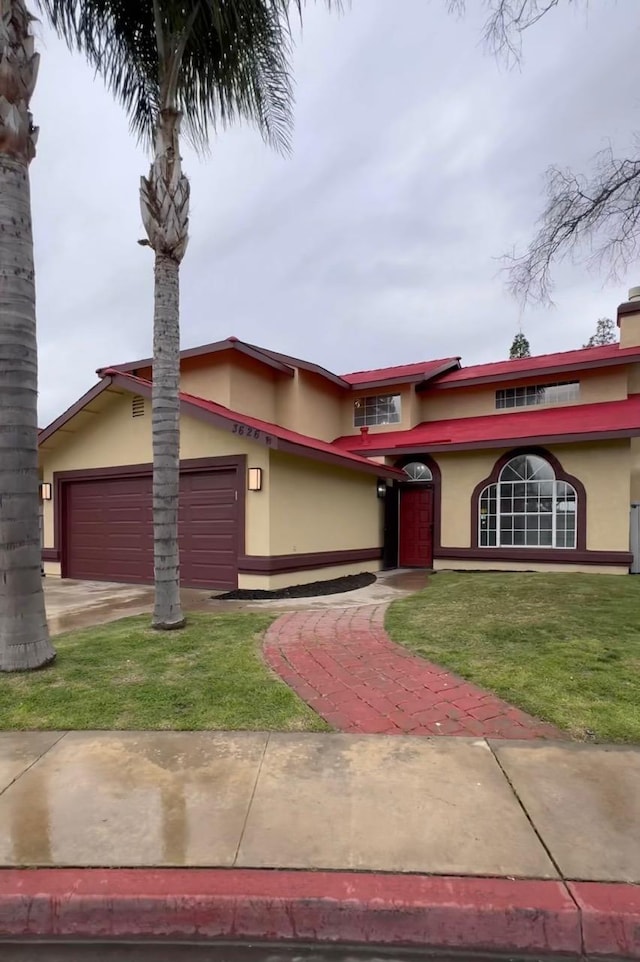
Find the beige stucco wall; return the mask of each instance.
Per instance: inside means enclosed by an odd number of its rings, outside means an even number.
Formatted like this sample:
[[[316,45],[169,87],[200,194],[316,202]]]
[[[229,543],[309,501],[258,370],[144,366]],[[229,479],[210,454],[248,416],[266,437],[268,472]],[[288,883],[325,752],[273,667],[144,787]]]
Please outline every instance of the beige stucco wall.
[[[376,496],[376,477],[298,458],[272,451],[270,458],[270,487],[269,492],[271,525],[270,552],[273,555],[367,548],[382,546],[382,501]]]
[[[311,583],[317,581],[324,581],[364,572],[378,572],[381,568],[381,561],[370,560],[365,562],[312,569],[297,572],[269,575],[239,574],[239,588],[269,590],[282,588],[303,583]]]
[[[587,550],[628,550],[629,536],[629,506],[631,494],[631,454],[629,440],[596,443],[548,446],[548,450],[558,458],[564,470],[579,479],[587,490]],[[470,547],[472,543],[471,528],[471,497],[476,485],[490,474],[495,462],[507,449],[438,454],[436,460],[440,466],[442,478],[441,497],[441,544],[445,547]]]
[[[341,427],[337,433],[341,435],[360,435],[360,428],[354,426],[354,401],[361,397],[373,396],[400,395],[401,399],[401,419],[399,423],[384,425],[369,425],[369,435],[373,436],[377,434],[408,429],[420,421],[420,413],[419,402],[415,395],[415,386],[411,384],[401,384],[353,391],[345,396],[342,407],[341,418]]]
[[[196,396],[215,401],[227,407],[231,407],[231,364],[223,360],[221,355],[214,355],[207,357],[197,357],[182,361],[181,368],[180,386],[182,391]]]
[[[420,397],[420,419],[429,421],[494,414],[498,416],[525,409],[508,408],[497,410],[495,406],[495,393],[497,388],[514,386],[518,383],[532,383],[531,378],[520,381],[473,388],[459,388],[434,391]],[[627,397],[628,381],[628,366],[622,366],[574,374],[560,374],[556,377],[548,376],[535,381],[540,384],[579,380],[580,384],[580,396],[577,401],[555,405],[545,405],[543,409],[550,407],[566,407],[603,401],[619,400]]]
[[[638,313],[624,315],[620,317],[620,347],[625,347],[640,346],[640,303],[638,303]]]
[[[434,570],[441,571],[461,570],[468,571],[514,571],[559,572],[565,573],[576,572],[595,574],[628,575],[629,571],[627,566],[612,565],[608,566],[584,564],[555,564],[535,562],[492,561],[447,559],[447,560],[434,560]]]
[[[597,443],[555,446],[549,448],[560,461],[565,471],[577,477],[585,486],[587,497],[587,550],[629,550],[629,518],[631,467],[631,457],[629,439]]]
[[[152,461],[151,425],[150,402],[147,401],[145,417],[131,418],[131,394],[118,395],[109,391],[110,400],[101,414],[85,422],[77,433],[64,435],[57,447],[50,451],[41,451],[42,476],[44,481],[52,481],[54,472],[147,463]],[[208,458],[246,454],[248,466],[263,467],[265,490],[254,494],[247,492],[246,508],[247,516],[247,534],[246,553],[267,554],[269,550],[268,480],[269,450],[262,445],[190,417],[183,417],[181,423],[181,459]],[[53,547],[53,501],[44,503],[44,547]]]
[[[338,387],[327,380],[311,372],[297,369],[295,377],[279,379],[277,389],[274,415],[278,424],[295,431],[325,440],[330,441],[342,433],[343,391]]]
[[[441,545],[448,547],[471,547],[470,521],[472,492],[479,481],[489,475],[497,458],[501,452],[491,451],[471,451],[467,452],[439,454],[433,456],[441,469]]]
[[[231,365],[230,380],[230,406],[232,410],[251,415],[260,419],[272,422],[276,420],[276,394],[277,382],[275,373],[270,369],[238,354],[236,362]]]

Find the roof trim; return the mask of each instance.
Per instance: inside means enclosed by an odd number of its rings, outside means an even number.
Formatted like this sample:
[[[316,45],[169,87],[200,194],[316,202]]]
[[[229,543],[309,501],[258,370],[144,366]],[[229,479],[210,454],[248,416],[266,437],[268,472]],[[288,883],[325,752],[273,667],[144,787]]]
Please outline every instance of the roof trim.
[[[278,359],[271,356],[266,352],[259,348],[232,337],[198,347],[184,350],[180,352],[180,359],[182,360],[220,352],[228,350],[235,350],[277,371],[277,372],[294,378],[295,372],[291,366]],[[118,365],[112,365],[98,369],[96,373],[101,377],[108,371],[116,371],[122,373],[127,373],[153,365],[153,358],[146,358]]]
[[[105,376],[102,381],[96,384],[56,419],[40,431],[38,437],[38,446],[42,445],[49,437],[62,428],[65,424],[79,413],[98,396],[110,387],[113,382],[113,378],[109,376]]]
[[[640,357],[640,346],[636,352],[618,357],[600,359],[589,362],[578,362],[532,368],[512,372],[508,371],[500,374],[487,374],[474,377],[453,379],[449,381],[445,380],[427,385],[426,390],[439,390],[469,387],[483,384],[510,381],[521,381],[542,376],[555,375],[567,372],[589,370],[632,363],[635,356]],[[416,390],[421,390],[420,385]]]
[[[479,449],[494,449],[504,447],[539,445],[543,446],[551,444],[623,439],[640,435],[640,425],[636,428],[629,428],[591,432],[536,435],[520,437],[498,437],[476,441],[447,441],[443,439],[432,442],[427,441],[395,447],[377,448],[367,448],[368,454],[376,456],[386,455],[411,454],[419,452],[442,453],[451,450],[461,451]],[[359,454],[355,449],[347,449]]]
[[[335,452],[312,446],[313,442],[321,439],[309,438],[309,445],[278,436],[279,426],[229,410],[229,415],[214,411],[204,405],[217,403],[181,393],[180,400],[180,408],[182,412],[220,428],[232,431],[240,425],[258,433],[259,437],[247,435],[247,440],[264,444],[272,450],[286,453],[369,473],[381,477],[394,479],[403,475],[398,469],[371,461],[359,453],[342,451],[336,448]],[[151,383],[129,374],[110,369],[107,373],[115,384],[134,394],[132,380],[136,391],[146,397],[151,397],[152,389]],[[256,421],[274,429],[272,433],[267,430],[256,429],[252,421]]]
[[[420,390],[422,384],[427,385],[434,379],[452,370],[456,370],[460,369],[459,358],[451,359],[448,360],[441,365],[434,369],[431,373],[423,371],[417,374],[400,376],[401,377],[389,377],[382,379],[375,379],[354,383],[348,382],[352,391],[358,391],[364,389],[371,389],[379,387],[393,386],[395,384],[416,384],[416,390]]]
[[[338,386],[348,390],[353,386],[341,377],[326,369],[319,365],[285,354],[249,344],[249,346],[274,360],[297,367],[308,372],[316,374],[330,381]]]

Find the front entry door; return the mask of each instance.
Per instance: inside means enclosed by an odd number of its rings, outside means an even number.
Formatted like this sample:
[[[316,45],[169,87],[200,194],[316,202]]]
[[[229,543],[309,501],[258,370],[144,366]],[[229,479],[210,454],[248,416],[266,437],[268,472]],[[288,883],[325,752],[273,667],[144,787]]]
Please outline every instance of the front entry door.
[[[401,488],[400,497],[399,541],[399,567],[412,567],[431,568],[433,561],[433,491],[431,487],[416,485]]]

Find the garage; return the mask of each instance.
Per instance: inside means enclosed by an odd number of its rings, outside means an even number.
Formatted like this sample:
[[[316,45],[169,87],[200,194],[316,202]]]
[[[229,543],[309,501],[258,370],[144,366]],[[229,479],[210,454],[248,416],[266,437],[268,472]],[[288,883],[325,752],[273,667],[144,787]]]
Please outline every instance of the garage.
[[[75,579],[147,584],[153,582],[152,477],[148,471],[107,477],[101,476],[65,481],[62,486],[63,522],[64,536],[63,576]],[[181,583],[189,587],[231,589],[237,586],[237,565],[239,530],[236,469],[227,467],[214,470],[185,472],[181,473],[179,526]]]

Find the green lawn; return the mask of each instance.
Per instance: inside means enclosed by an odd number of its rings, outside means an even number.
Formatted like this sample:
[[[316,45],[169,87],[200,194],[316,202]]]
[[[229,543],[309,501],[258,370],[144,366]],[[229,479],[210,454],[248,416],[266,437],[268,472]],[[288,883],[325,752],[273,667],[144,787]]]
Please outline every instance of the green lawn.
[[[53,639],[59,655],[52,667],[35,673],[0,675],[0,729],[176,729],[180,730],[235,729],[301,731],[327,731],[327,725],[267,668],[261,656],[260,637],[274,618],[256,614],[191,614],[183,631],[157,632],[149,627],[149,616],[131,617],[98,627],[71,632]]]
[[[394,640],[419,654],[496,693],[517,706],[564,729],[576,737],[619,742],[640,742],[640,577],[577,574],[495,573],[442,573],[431,578],[426,590],[390,605],[385,626]]]

